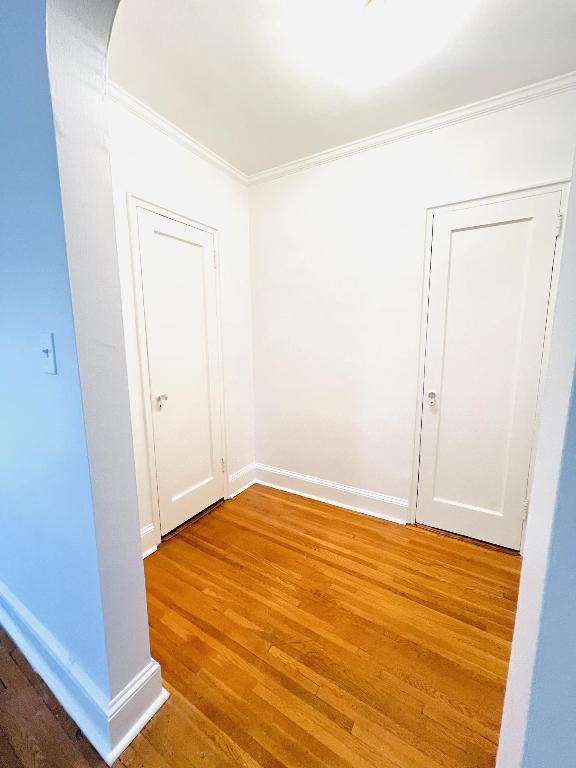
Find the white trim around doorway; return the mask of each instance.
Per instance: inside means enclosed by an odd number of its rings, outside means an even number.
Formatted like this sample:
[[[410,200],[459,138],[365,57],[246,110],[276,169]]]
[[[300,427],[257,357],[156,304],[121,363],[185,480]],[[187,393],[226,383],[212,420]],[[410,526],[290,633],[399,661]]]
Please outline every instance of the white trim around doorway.
[[[221,253],[219,233],[217,229],[207,224],[162,207],[128,192],[126,196],[126,205],[130,243],[130,290],[125,291],[122,298],[124,314],[131,313],[135,320],[136,338],[126,338],[126,345],[134,345],[137,357],[139,374],[138,381],[129,380],[131,416],[133,425],[142,413],[146,450],[145,460],[141,461],[135,456],[137,482],[140,494],[146,494],[146,499],[139,498],[139,504],[148,505],[152,512],[152,522],[144,525],[141,530],[143,557],[153,553],[161,542],[160,513],[156,477],[156,465],[146,336],[137,213],[139,208],[209,233],[213,236],[216,254],[216,292],[219,366],[221,373],[219,388],[219,398],[222,426],[222,441],[225,465],[229,467],[227,440],[227,429],[225,399],[224,343],[222,323]],[[229,496],[229,482],[228,473],[224,471],[224,499]]]
[[[408,511],[408,523],[416,524],[416,506],[418,490],[421,431],[421,418],[424,396],[424,376],[429,292],[434,214],[440,211],[458,210],[558,191],[562,194],[560,213],[565,219],[571,180],[563,179],[558,181],[546,183],[503,193],[497,193],[488,197],[478,198],[431,207],[426,210],[426,233],[423,260],[419,351],[413,448],[412,471]],[[564,228],[562,226],[557,240],[551,286],[549,319],[552,316],[556,300],[560,267],[560,259],[563,247]],[[552,323],[548,321],[546,329],[542,362],[542,371],[546,370],[549,355]],[[529,484],[532,479],[534,458],[533,452],[529,473]],[[522,538],[521,553],[524,545],[525,526]],[[539,397],[538,417],[542,401]]]

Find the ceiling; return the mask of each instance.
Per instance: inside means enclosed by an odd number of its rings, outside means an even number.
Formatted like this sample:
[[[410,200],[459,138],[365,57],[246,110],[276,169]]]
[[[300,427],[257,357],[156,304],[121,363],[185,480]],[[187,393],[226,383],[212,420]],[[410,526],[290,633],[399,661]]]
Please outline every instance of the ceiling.
[[[363,0],[165,0],[121,0],[111,39],[108,74],[112,80],[247,175],[251,174],[401,125],[576,69],[576,1],[568,0],[375,0],[368,4]]]

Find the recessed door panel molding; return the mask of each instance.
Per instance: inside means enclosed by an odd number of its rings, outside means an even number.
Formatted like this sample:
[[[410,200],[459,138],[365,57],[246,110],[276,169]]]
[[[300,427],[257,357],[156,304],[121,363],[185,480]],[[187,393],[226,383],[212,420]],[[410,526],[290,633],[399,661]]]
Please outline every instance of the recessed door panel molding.
[[[561,191],[553,191],[463,208],[434,213],[429,288],[416,518],[417,522],[518,550],[527,503],[531,455],[535,434],[537,405],[561,199]]]
[[[150,422],[153,434],[153,461],[157,487],[161,534],[166,534],[223,497],[225,493],[221,388],[215,247],[213,233],[138,206],[137,210],[145,349],[149,387]]]

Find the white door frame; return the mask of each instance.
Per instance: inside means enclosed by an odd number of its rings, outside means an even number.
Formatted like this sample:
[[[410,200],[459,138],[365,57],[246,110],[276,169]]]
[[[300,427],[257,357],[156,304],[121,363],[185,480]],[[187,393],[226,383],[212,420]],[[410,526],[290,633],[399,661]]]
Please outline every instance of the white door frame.
[[[218,358],[220,367],[219,398],[221,421],[223,454],[225,462],[224,483],[224,499],[229,496],[227,428],[225,402],[224,343],[222,325],[221,254],[219,231],[215,228],[128,193],[127,204],[130,244],[131,296],[122,297],[125,304],[124,311],[134,312],[136,324],[137,350],[139,373],[139,390],[137,400],[141,401],[143,409],[147,460],[146,465],[146,485],[150,495],[149,499],[156,534],[154,537],[155,545],[145,550],[144,556],[152,552],[161,541],[160,524],[160,510],[157,485],[153,416],[150,385],[148,351],[147,345],[140,247],[137,212],[138,208],[157,214],[208,233],[213,236],[216,255],[216,317],[218,344]],[[136,467],[137,477],[142,471],[142,467]]]
[[[561,214],[565,218],[570,184],[570,179],[562,180],[480,198],[430,207],[426,211],[426,231],[423,270],[418,368],[416,399],[416,410],[414,430],[412,472],[409,501],[408,520],[410,524],[416,523],[416,510],[419,474],[421,437],[421,419],[424,403],[424,377],[428,315],[429,288],[432,253],[433,221],[435,214],[440,211],[449,211],[477,207],[497,202],[502,202],[557,191],[561,192]],[[548,320],[552,317],[558,287],[559,267],[564,235],[562,228],[556,244],[549,305]],[[549,352],[552,322],[547,322],[545,334],[541,373],[546,370]],[[534,452],[533,450],[529,470],[529,485],[532,479]],[[537,411],[538,417],[542,400],[539,396]],[[522,538],[522,549],[526,524],[525,520]]]

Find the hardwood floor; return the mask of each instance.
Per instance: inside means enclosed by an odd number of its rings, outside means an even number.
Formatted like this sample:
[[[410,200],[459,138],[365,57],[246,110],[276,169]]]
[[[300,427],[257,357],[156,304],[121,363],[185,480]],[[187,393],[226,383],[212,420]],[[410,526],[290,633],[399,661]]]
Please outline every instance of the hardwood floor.
[[[153,657],[160,661],[171,698],[117,762],[118,767],[169,768],[228,766],[310,768],[482,768],[494,765],[517,594],[520,557],[413,527],[403,527],[260,486],[254,486],[166,540],[145,563]],[[0,766],[94,767],[104,765],[5,636],[0,641]]]

